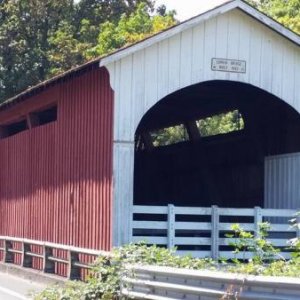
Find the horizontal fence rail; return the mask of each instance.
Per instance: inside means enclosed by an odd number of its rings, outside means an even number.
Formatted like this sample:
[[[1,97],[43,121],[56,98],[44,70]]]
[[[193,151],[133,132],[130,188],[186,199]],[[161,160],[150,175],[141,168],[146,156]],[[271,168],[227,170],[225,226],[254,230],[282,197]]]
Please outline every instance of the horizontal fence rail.
[[[149,244],[155,244],[171,248],[176,247],[179,254],[191,254],[196,257],[210,257],[216,259],[221,258],[232,259],[230,258],[246,259],[251,258],[252,253],[248,252],[234,254],[232,244],[235,240],[227,236],[232,233],[231,226],[237,223],[245,230],[253,233],[253,235],[258,236],[259,228],[259,223],[266,221],[271,223],[268,239],[272,244],[280,250],[278,257],[290,258],[287,241],[300,235],[300,231],[290,226],[289,220],[293,218],[298,210],[284,209],[263,209],[259,207],[251,208],[221,208],[216,206],[208,207],[176,207],[172,205],[166,206],[133,206],[133,210],[131,236],[131,242],[138,242],[143,241]]]
[[[27,268],[33,268],[33,258],[38,258],[43,260],[43,272],[53,274],[55,273],[55,264],[60,263],[66,265],[68,270],[67,275],[69,279],[81,279],[81,269],[91,269],[91,265],[80,261],[80,256],[81,254],[93,256],[93,257],[102,256],[110,257],[112,253],[99,250],[95,250],[76,247],[47,242],[43,242],[29,239],[18,238],[14,237],[0,236],[0,240],[2,243],[2,247],[0,247],[0,251],[3,252],[3,263],[14,263],[14,256],[17,254],[21,255],[21,266]],[[62,250],[68,252],[68,258],[58,257],[54,255],[54,250]],[[32,246],[39,246],[43,248],[42,253],[37,253],[32,251]],[[15,248],[15,244],[21,245],[21,250]]]
[[[298,300],[300,293],[300,278],[295,278],[252,276],[241,275],[216,272],[191,270],[151,266],[129,266],[127,274],[121,279],[121,292],[122,296],[132,299],[151,299],[155,300],[188,299],[199,299],[203,300],[208,299],[242,299],[289,300]]]

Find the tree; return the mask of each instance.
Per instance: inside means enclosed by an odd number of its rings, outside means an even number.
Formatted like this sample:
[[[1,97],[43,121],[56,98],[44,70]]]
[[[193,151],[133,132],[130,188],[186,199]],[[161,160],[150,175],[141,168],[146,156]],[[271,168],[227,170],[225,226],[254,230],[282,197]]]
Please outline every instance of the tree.
[[[71,68],[79,64],[84,63],[85,59],[85,52],[90,46],[90,44],[78,41],[74,36],[74,26],[67,22],[62,21],[59,26],[58,30],[54,32],[52,36],[49,37],[49,49],[47,53],[47,57],[49,61],[49,66],[48,75],[50,76],[55,75]]]
[[[94,28],[93,33],[88,36],[88,40],[84,42],[95,43],[100,32],[100,24],[107,22],[111,22],[117,24],[123,14],[127,16],[135,12],[139,4],[143,3],[149,10],[153,11],[154,7],[154,1],[152,0],[91,0],[81,0],[76,7],[75,24],[79,24],[78,25],[77,31],[80,32],[80,27],[82,20],[85,20],[90,26]]]
[[[78,4],[74,4],[73,0],[5,0],[0,3],[0,102],[10,97],[24,89],[48,78],[80,64],[100,54],[104,54],[117,48],[140,39],[174,24],[173,15],[162,9],[154,15],[154,0],[81,0]],[[109,36],[111,32],[116,32],[111,40]],[[134,26],[133,30],[129,26]]]
[[[254,3],[256,7],[282,24],[292,30],[299,34],[300,34],[300,0],[261,0]]]
[[[8,98],[23,89],[47,78],[49,66],[48,54],[49,46],[49,36],[56,31],[62,18],[67,19],[72,17],[73,4],[72,0],[5,0],[0,5],[0,68],[1,88],[0,95],[1,99]]]
[[[97,46],[90,50],[90,55],[102,55],[113,51],[126,45],[134,43],[154,34],[176,24],[176,21],[174,17],[175,14],[174,10],[163,15],[159,14],[152,16],[148,6],[143,3],[140,3],[136,11],[129,15],[123,14],[116,26],[113,22],[108,21],[102,24],[98,40]]]

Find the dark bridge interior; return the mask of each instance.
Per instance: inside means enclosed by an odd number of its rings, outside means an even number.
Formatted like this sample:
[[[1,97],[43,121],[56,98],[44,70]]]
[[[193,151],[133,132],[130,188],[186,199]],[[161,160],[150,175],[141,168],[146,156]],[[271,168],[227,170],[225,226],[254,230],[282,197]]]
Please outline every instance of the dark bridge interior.
[[[164,98],[145,114],[138,127],[136,133],[134,181],[134,205],[164,205],[172,203],[178,206],[206,206],[217,205],[223,207],[243,207],[264,206],[264,157],[273,155],[296,152],[300,152],[300,138],[295,138],[300,131],[300,121],[299,114],[287,104],[269,93],[247,84],[225,81],[213,81],[195,85],[181,90]]]

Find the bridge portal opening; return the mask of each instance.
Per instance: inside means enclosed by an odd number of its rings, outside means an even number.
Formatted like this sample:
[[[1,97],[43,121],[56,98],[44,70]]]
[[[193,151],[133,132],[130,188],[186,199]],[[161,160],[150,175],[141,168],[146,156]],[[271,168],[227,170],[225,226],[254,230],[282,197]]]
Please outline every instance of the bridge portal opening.
[[[264,166],[265,158],[269,156],[296,152],[300,152],[300,139],[296,137],[300,131],[300,118],[298,113],[290,106],[272,94],[248,84],[226,81],[210,81],[185,88],[169,95],[160,101],[145,114],[136,130],[135,141],[134,190],[134,205],[166,205],[171,203],[177,206],[187,206],[204,207],[214,205],[222,207],[250,207],[259,206],[264,207]]]

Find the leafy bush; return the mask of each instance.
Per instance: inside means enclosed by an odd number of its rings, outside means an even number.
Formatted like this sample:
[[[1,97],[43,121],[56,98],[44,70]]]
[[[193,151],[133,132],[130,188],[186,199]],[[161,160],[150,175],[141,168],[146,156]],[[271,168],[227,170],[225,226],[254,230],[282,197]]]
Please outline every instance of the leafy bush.
[[[300,260],[300,237],[296,237],[296,238],[289,240],[289,242],[288,242],[290,246],[291,254],[293,258],[299,258]],[[290,220],[290,221],[292,228],[295,228],[299,233],[300,229],[300,212],[299,212],[294,216],[296,217]]]
[[[267,240],[268,232],[272,226],[267,222],[263,222],[258,224],[259,228],[258,233],[256,238],[251,232],[246,231],[238,224],[234,224],[230,227],[234,234],[226,234],[226,237],[232,238],[235,240],[228,245],[234,247],[233,254],[243,253],[243,261],[247,260],[245,256],[246,252],[252,252],[252,260],[256,263],[261,264],[265,262],[272,262],[276,258],[280,258],[279,253],[280,251],[273,246],[270,241]],[[238,261],[235,257],[234,262],[238,264],[239,260]]]
[[[149,247],[143,243],[132,244],[113,250],[113,257],[100,257],[95,261],[91,276],[88,278],[86,283],[80,282],[68,282],[63,288],[56,286],[50,287],[35,296],[35,300],[42,300],[46,299],[53,300],[82,300],[103,299],[105,300],[118,298],[120,290],[120,278],[128,272],[125,267],[129,265],[153,265],[194,269],[208,269],[215,270],[219,264],[211,259],[197,259],[190,256],[180,257],[175,254],[175,249],[171,250],[154,246]]]
[[[67,282],[64,287],[54,286],[48,288],[35,296],[35,300],[85,300],[102,299],[106,300],[119,298],[120,290],[120,278],[130,271],[125,266],[132,265],[152,265],[183,268],[200,270],[201,269],[256,275],[281,276],[300,277],[300,238],[292,239],[289,244],[289,248],[292,252],[292,258],[288,261],[283,259],[275,260],[276,255],[278,259],[278,251],[272,244],[267,241],[267,233],[270,228],[270,223],[261,223],[259,233],[256,237],[252,233],[245,231],[239,224],[234,224],[232,228],[233,235],[226,235],[234,240],[231,245],[234,247],[234,253],[244,253],[247,251],[253,252],[253,258],[246,263],[242,263],[238,259],[234,259],[232,263],[225,260],[214,261],[211,259],[198,259],[187,256],[181,257],[175,254],[176,249],[170,250],[154,246],[148,247],[145,243],[132,244],[113,250],[112,257],[99,257],[95,263],[91,275],[86,282]],[[299,216],[292,220],[292,226],[299,228]]]

